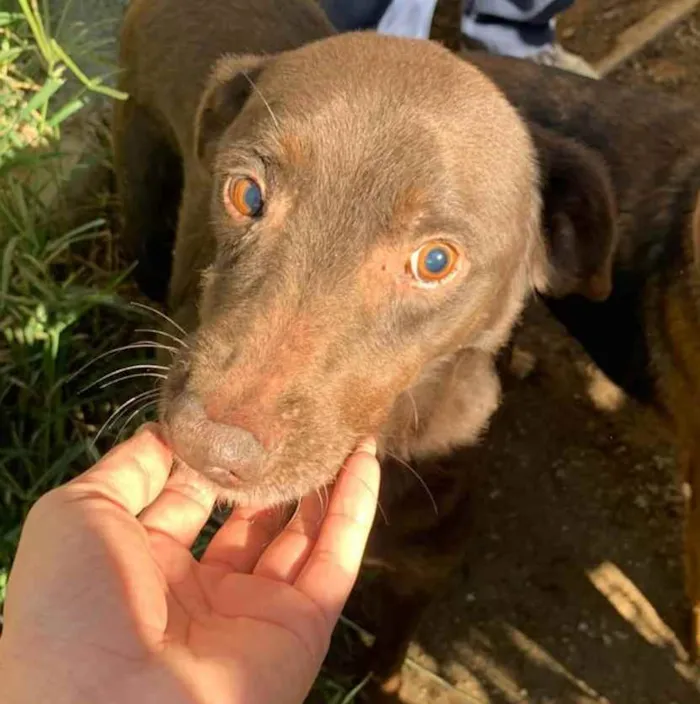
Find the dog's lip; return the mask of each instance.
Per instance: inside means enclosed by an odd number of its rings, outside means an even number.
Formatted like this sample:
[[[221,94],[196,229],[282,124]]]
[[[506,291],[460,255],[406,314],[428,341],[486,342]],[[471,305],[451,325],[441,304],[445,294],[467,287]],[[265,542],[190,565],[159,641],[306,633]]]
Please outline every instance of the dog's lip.
[[[225,488],[239,487],[244,483],[236,475],[229,471],[218,467],[208,467],[205,471],[205,475],[212,481]]]
[[[190,471],[200,475],[209,481],[223,489],[230,489],[245,490],[259,484],[265,484],[264,478],[260,476],[259,481],[252,482],[241,479],[229,470],[215,466],[208,466],[198,469],[188,464],[172,447],[166,425],[164,437],[170,446],[177,461]],[[318,489],[325,484],[335,482],[343,469],[348,459],[357,447],[357,443],[350,445],[341,461],[334,468],[328,468],[326,481],[318,485]],[[377,443],[381,446],[379,429],[369,433],[364,433],[362,437],[373,437],[377,439]]]
[[[210,481],[223,488],[235,488],[240,487],[246,483],[230,471],[218,467],[207,467],[203,469],[197,469],[192,467],[182,458],[176,453],[174,453],[176,459],[190,471],[203,476]]]

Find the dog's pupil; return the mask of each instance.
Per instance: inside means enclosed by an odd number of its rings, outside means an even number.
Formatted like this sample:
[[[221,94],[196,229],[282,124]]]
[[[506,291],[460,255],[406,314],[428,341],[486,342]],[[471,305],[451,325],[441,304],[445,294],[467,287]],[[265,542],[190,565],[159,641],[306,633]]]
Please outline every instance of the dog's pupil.
[[[448,254],[444,248],[440,247],[436,247],[428,251],[425,258],[424,263],[425,268],[430,272],[436,274],[444,270],[448,262]]]
[[[250,181],[247,185],[244,195],[244,202],[252,214],[256,214],[260,211],[262,204],[262,196],[259,187],[254,182]]]

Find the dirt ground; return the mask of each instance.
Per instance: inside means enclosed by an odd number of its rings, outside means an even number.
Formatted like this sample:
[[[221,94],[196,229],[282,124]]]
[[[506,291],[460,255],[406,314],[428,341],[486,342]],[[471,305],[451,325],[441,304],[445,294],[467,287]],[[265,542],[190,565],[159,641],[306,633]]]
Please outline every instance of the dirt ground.
[[[472,473],[474,482],[470,508],[473,521],[465,572],[430,611],[406,666],[407,684],[402,694],[406,702],[556,703],[675,704],[700,701],[700,671],[684,663],[683,643],[685,606],[682,589],[681,540],[681,502],[672,450],[651,415],[628,402],[617,410],[601,410],[593,399],[610,403],[610,388],[592,382],[585,356],[539,306],[533,306],[517,339],[525,348],[535,352],[539,361],[534,373],[511,388],[482,446],[464,454],[464,470]],[[610,77],[622,83],[649,84],[700,100],[700,10]],[[615,35],[663,2],[650,0],[579,0],[559,26],[564,45],[595,61],[612,49]]]

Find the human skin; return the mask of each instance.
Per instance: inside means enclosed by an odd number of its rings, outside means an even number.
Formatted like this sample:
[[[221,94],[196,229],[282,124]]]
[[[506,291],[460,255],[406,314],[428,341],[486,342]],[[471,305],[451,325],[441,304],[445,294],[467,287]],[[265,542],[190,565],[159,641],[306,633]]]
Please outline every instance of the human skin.
[[[280,512],[236,509],[197,562],[189,549],[210,515],[215,499],[210,487],[191,475],[170,474],[172,455],[155,426],[149,425],[115,448],[86,473],[41,498],[28,514],[8,586],[4,629],[0,642],[0,672],[4,704],[54,704],[142,702],[146,704],[301,703],[308,692],[327,652],[330,636],[355,580],[374,515],[379,484],[379,469],[372,440],[365,442],[345,461],[326,506],[317,495],[304,498],[294,519],[280,531]]]

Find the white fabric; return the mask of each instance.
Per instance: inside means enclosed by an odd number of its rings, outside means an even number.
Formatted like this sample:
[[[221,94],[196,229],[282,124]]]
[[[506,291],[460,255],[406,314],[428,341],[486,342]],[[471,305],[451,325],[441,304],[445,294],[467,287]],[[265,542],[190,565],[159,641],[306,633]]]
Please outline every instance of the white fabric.
[[[393,0],[382,17],[377,28],[378,33],[415,38],[428,39],[436,6],[438,0]]]

